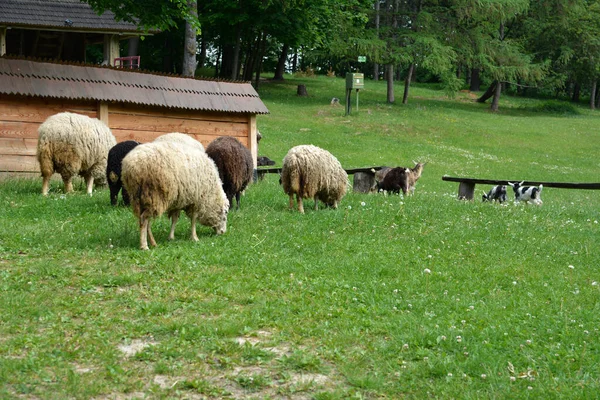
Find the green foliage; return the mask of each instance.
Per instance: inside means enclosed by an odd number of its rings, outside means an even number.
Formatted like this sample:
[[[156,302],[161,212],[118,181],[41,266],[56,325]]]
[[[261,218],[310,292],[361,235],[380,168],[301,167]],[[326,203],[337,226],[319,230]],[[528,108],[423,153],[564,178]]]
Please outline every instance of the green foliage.
[[[198,227],[199,242],[189,240],[190,221],[181,217],[172,242],[167,241],[170,224],[165,215],[152,224],[159,246],[147,252],[138,251],[139,227],[129,208],[110,206],[108,189],[100,189],[87,197],[82,181],[77,182],[74,194],[64,195],[60,181],[52,181],[49,197],[41,197],[41,180],[8,179],[0,184],[0,395],[6,398],[313,398],[322,399],[427,397],[460,398],[594,398],[600,389],[597,319],[600,295],[598,265],[600,202],[597,191],[544,188],[542,207],[457,201],[457,184],[440,180],[444,174],[498,179],[589,182],[598,180],[598,116],[586,108],[567,116],[551,111],[531,112],[524,108],[540,108],[540,101],[505,96],[503,111],[493,114],[461,92],[452,101],[441,91],[420,83],[413,86],[414,101],[405,106],[383,104],[386,82],[366,82],[360,93],[360,109],[345,117],[342,107],[331,107],[330,99],[344,94],[344,79],[320,77],[296,79],[287,76],[285,82],[261,85],[261,97],[271,112],[256,119],[262,135],[259,152],[280,164],[287,151],[294,145],[312,143],[332,151],[346,168],[385,165],[409,165],[413,159],[429,161],[412,197],[349,193],[337,209],[312,210],[312,200],[306,200],[306,214],[288,210],[288,201],[274,173],[247,188],[240,210],[229,212],[227,234],[215,237],[210,228]],[[296,97],[297,84],[307,84],[309,97]],[[478,194],[490,186],[478,185]]]
[[[188,7],[188,0],[171,0],[167,1],[159,0],[145,0],[142,2],[135,0],[81,0],[90,4],[95,11],[100,14],[107,10],[112,11],[118,20],[122,20],[137,24],[141,27],[148,30],[153,29],[159,29],[163,30],[176,27],[179,21],[191,18]],[[198,20],[192,19],[196,24]]]
[[[548,101],[542,102],[533,106],[529,106],[521,107],[525,110],[535,112],[551,113],[557,115],[579,115],[580,113],[579,109],[571,103],[562,101],[557,101]]]

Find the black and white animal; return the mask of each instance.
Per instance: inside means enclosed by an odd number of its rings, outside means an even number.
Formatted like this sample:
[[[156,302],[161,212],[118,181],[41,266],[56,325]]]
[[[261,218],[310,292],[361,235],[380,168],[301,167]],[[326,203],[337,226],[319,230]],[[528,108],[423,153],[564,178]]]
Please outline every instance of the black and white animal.
[[[486,195],[485,192],[482,196],[482,200],[485,202],[486,201],[497,201],[502,204],[502,203],[506,201],[507,197],[506,185],[495,185]]]
[[[532,203],[538,205],[542,205],[541,194],[544,185],[540,184],[539,186],[523,186],[524,180],[519,183],[515,183],[507,182],[513,188],[515,195],[515,201],[520,201],[528,203]]]
[[[110,201],[113,206],[117,205],[119,191],[122,189],[121,195],[122,193],[123,204],[127,206],[130,204],[129,196],[125,188],[123,187],[121,178],[122,164],[123,158],[134,148],[140,144],[139,142],[132,140],[128,140],[117,144],[110,149],[108,153],[108,159],[106,171],[106,176],[110,192]]]

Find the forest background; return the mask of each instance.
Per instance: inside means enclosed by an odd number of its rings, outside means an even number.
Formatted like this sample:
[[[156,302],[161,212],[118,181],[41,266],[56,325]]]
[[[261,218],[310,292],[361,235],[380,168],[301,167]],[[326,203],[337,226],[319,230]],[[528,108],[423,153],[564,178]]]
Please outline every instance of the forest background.
[[[595,110],[600,95],[596,89],[600,68],[600,1],[587,0],[304,0],[209,0],[198,2],[190,0],[149,0],[142,3],[134,0],[86,0],[97,11],[112,10],[119,19],[136,22],[145,29],[158,28],[162,33],[144,36],[141,41],[130,41],[122,51],[141,54],[144,69],[187,75],[210,76],[224,79],[252,81],[258,91],[262,71],[273,73],[273,80],[283,80],[285,73],[344,75],[348,72],[363,72],[366,78],[387,80],[386,102],[395,103],[394,81],[403,83],[402,103],[408,103],[411,82],[440,82],[450,95],[466,87],[471,91],[486,90],[477,101],[483,102],[491,98],[491,110],[498,111],[502,91],[517,95],[568,98],[575,102],[587,102]],[[358,62],[359,57],[366,57],[366,62]]]

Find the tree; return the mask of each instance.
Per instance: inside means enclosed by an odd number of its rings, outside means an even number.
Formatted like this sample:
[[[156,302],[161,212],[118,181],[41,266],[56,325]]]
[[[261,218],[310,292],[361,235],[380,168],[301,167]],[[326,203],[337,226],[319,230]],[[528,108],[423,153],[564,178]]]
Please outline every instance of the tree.
[[[185,30],[185,38],[183,58],[182,76],[194,76],[197,64],[196,59],[196,55],[198,47],[197,38],[197,31],[196,26],[193,21],[193,19],[197,20],[197,4],[196,0],[188,0],[188,12],[191,17],[186,19]]]
[[[457,0],[455,9],[458,21],[471,27],[465,30],[477,47],[472,49],[470,60],[478,60],[478,64],[472,67],[477,68],[481,67],[483,73],[492,79],[492,84],[484,96],[479,98],[478,102],[484,102],[490,93],[492,98],[491,111],[498,111],[501,92],[503,83],[516,83],[517,81],[536,82],[543,78],[545,71],[545,65],[533,63],[531,56],[526,53],[518,39],[510,36],[510,24],[520,15],[524,15],[529,7],[529,0],[490,0],[483,2],[476,0]]]
[[[136,0],[82,0],[89,4],[99,15],[108,10],[112,11],[115,15],[116,19],[134,23],[144,29],[148,30],[152,29],[167,30],[171,28],[176,28],[180,20],[190,19],[193,24],[197,24],[197,19],[190,15],[190,10],[188,6],[188,0],[146,0],[142,1]]]

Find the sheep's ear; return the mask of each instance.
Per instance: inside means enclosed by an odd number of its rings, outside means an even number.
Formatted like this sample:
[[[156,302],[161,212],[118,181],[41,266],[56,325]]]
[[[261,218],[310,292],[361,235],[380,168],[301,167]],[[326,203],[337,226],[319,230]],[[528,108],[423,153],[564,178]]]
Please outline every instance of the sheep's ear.
[[[524,181],[521,181],[519,184],[519,186],[522,186],[524,183]]]
[[[415,164],[415,165],[419,163],[415,161],[413,160],[412,159],[413,164]]]
[[[515,187],[513,186],[516,185],[510,182],[507,182],[509,186],[510,185],[511,187]]]

